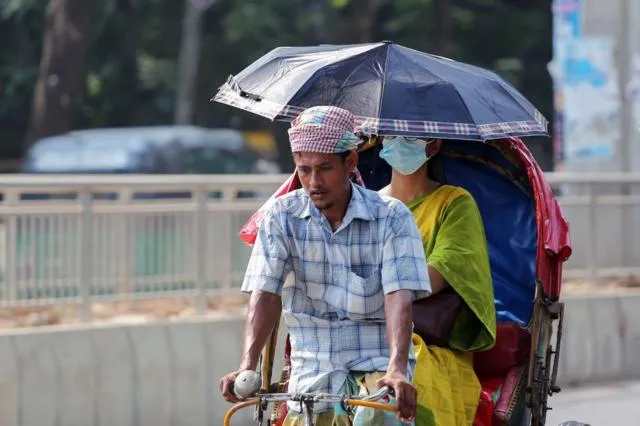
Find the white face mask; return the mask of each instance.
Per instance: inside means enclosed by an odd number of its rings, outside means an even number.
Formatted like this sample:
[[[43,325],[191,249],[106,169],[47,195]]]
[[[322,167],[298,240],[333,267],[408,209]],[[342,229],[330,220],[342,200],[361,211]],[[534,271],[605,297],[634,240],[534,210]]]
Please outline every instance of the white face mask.
[[[416,138],[396,137],[392,139],[383,139],[383,148],[380,152],[380,157],[384,159],[393,169],[404,175],[410,175],[414,173],[432,157],[426,155],[426,147],[435,140],[426,141]]]

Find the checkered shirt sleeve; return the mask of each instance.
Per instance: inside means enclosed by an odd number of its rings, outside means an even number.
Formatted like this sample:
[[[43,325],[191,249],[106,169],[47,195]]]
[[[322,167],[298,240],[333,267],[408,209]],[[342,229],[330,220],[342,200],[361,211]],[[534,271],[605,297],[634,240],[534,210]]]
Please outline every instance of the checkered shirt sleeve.
[[[414,218],[410,211],[405,205],[398,201],[391,204],[391,213],[388,219],[387,233],[385,237],[382,249],[382,265],[381,283],[385,294],[400,290],[412,290],[416,299],[428,296],[431,292],[431,285],[429,279],[426,259],[422,239]]]
[[[259,229],[246,271],[241,289],[243,292],[250,293],[256,290],[260,290],[280,295],[285,278],[292,268],[289,252],[282,227],[279,221],[280,217],[278,213],[278,203],[274,203],[271,209],[264,217]]]

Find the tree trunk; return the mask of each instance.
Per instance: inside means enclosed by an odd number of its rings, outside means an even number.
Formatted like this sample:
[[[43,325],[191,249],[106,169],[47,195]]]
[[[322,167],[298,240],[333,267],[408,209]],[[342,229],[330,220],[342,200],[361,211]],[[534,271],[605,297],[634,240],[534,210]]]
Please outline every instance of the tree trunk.
[[[114,47],[120,59],[115,65],[114,71],[116,75],[113,88],[123,95],[114,98],[115,108],[109,113],[108,120],[111,126],[130,126],[136,122],[136,116],[138,100],[138,51],[140,26],[136,6],[136,0],[117,0],[118,13],[126,17],[124,26],[121,30],[120,45]]]
[[[357,43],[371,43],[379,40],[373,40],[373,32],[376,22],[376,17],[379,7],[378,0],[357,0],[353,2],[354,10],[353,12],[356,42]]]
[[[201,25],[202,9],[198,8],[191,0],[185,0],[185,9],[182,26],[182,35],[179,56],[179,61],[178,82],[174,120],[175,124],[191,124],[193,115],[194,94],[198,76],[198,72],[201,44]]]
[[[49,0],[47,8],[42,52],[38,80],[36,85],[29,128],[25,142],[25,151],[36,139],[65,132],[73,128],[78,104],[84,92],[85,76],[84,62],[90,39],[90,29],[93,6],[93,0]]]
[[[369,43],[379,41],[373,40],[374,34],[374,29],[376,25],[376,18],[379,8],[379,0],[351,0],[343,9],[334,12],[338,15],[335,18],[337,23],[335,32],[327,34],[331,42],[340,44],[345,43]]]
[[[452,33],[452,0],[434,0],[434,5],[433,22],[432,26],[433,30],[433,44],[432,53],[442,56],[449,57],[453,54]]]

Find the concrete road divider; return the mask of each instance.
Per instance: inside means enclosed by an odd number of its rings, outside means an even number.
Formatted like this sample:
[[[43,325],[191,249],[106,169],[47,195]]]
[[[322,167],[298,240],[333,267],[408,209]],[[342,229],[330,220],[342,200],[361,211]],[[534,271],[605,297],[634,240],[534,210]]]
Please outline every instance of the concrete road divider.
[[[628,290],[613,293],[572,296],[565,298],[566,309],[558,381],[560,385],[574,385],[640,377],[640,291]]]
[[[221,424],[224,413],[230,405],[222,400],[218,386],[219,377],[238,367],[242,341],[243,317],[184,319],[178,322],[126,325],[91,325],[9,330],[0,335],[0,426],[112,426],[196,426]],[[587,295],[566,298],[566,317],[558,384],[567,385],[640,377],[640,291],[611,294]],[[283,359],[283,346],[286,329],[282,327],[276,356],[275,381],[279,374]],[[248,409],[234,417],[236,425],[251,425],[252,410]]]

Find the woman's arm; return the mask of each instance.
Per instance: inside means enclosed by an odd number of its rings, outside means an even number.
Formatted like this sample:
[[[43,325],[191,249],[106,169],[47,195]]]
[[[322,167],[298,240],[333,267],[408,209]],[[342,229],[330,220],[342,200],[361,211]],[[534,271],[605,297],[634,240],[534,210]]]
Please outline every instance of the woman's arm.
[[[432,266],[428,266],[428,272],[432,290],[432,294],[438,293],[448,287],[449,285],[441,273],[436,269]]]

